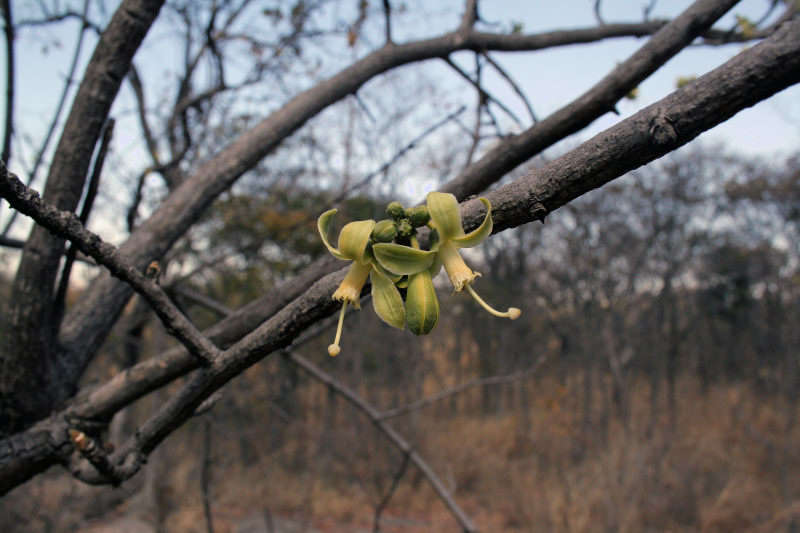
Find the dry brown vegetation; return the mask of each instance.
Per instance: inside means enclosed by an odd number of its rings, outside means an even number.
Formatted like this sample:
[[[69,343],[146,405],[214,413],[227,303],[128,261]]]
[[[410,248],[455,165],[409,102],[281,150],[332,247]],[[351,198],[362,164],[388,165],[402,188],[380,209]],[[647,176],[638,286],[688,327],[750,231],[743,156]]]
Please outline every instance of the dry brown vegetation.
[[[404,417],[399,426],[442,477],[481,531],[700,531],[785,530],[793,520],[799,520],[797,499],[800,494],[800,432],[793,420],[796,407],[777,396],[757,392],[746,382],[713,384],[705,393],[696,379],[687,375],[679,379],[675,425],[663,414],[649,411],[650,387],[644,379],[633,380],[630,388],[632,409],[627,429],[613,409],[606,376],[601,376],[592,401],[591,424],[586,427],[580,399],[583,375],[568,375],[560,380],[547,366],[533,378],[482,390],[472,389]],[[160,521],[165,532],[206,531],[202,506],[203,425],[210,420],[212,435],[210,494],[216,532],[233,532],[254,515],[292,521],[304,531],[342,532],[371,531],[374,509],[402,459],[364,417],[316,382],[301,379],[294,390],[290,413],[277,404],[270,384],[287,371],[278,359],[252,369],[235,382],[213,410],[172,438],[154,459],[155,465],[132,485],[152,484],[151,505],[142,505],[141,497],[126,498],[131,489],[90,489],[59,473],[35,480],[3,501],[4,515],[35,516],[11,531],[30,531],[51,521],[55,531],[72,530],[91,522],[93,508],[107,525],[116,516],[135,516],[150,523]],[[381,531],[389,532],[457,531],[457,524],[418,472],[410,466],[383,515]],[[362,387],[361,393],[376,399],[403,398],[403,391]],[[485,412],[482,406],[487,392],[499,400],[493,412]],[[333,367],[344,362],[341,358],[324,366]],[[423,393],[436,392],[432,382]]]

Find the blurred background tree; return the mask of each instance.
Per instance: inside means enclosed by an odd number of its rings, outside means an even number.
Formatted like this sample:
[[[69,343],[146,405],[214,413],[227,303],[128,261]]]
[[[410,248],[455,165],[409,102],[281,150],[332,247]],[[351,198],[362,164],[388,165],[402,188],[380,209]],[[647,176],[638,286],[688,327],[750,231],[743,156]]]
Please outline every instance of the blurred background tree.
[[[576,195],[557,182],[563,201],[543,198],[524,220],[510,218],[513,206],[497,204],[496,223],[503,231],[468,253],[487,299],[524,308],[517,322],[493,320],[438,278],[442,315],[434,333],[420,338],[387,327],[368,312],[350,313],[343,356],[325,356],[331,306],[302,300],[342,264],[328,259],[317,235],[316,216],[335,206],[339,222],[382,217],[387,201],[419,202],[429,190],[450,190],[462,200],[538,175],[540,183],[584,146],[580,140],[627,119],[673,90],[652,84],[667,60],[692,43],[718,54],[703,71],[788,28],[797,28],[797,2],[735,2],[699,1],[679,8],[648,1],[642,11],[608,2],[586,2],[560,32],[510,3],[220,0],[174,0],[4,2],[6,86],[4,162],[48,202],[75,213],[106,240],[120,244],[120,257],[141,271],[157,259],[159,285],[183,314],[222,349],[251,338],[259,357],[226,368],[225,380],[212,387],[202,381],[205,372],[131,288],[103,273],[94,261],[3,203],[0,208],[3,321],[0,367],[0,487],[0,522],[13,531],[613,531],[793,531],[800,523],[800,435],[796,426],[800,337],[800,155],[792,148],[760,157],[714,139],[695,142],[643,167],[610,171],[607,186],[588,177]],[[606,68],[579,89],[559,87],[557,65],[533,68],[550,55],[570,70]],[[131,448],[147,457],[148,466],[118,476],[102,471],[102,460],[123,466]],[[100,468],[68,440],[68,429],[81,431],[100,449]],[[764,81],[764,98],[796,80],[791,70],[781,79]],[[271,323],[292,333],[285,344],[269,344],[280,332],[258,333]],[[282,309],[296,309],[302,328],[279,320]],[[795,112],[784,93],[772,101],[786,117]],[[195,404],[177,404],[187,391],[203,389]],[[136,447],[158,425],[146,450]],[[677,83],[690,96],[694,79]],[[538,92],[538,78],[557,88]]]

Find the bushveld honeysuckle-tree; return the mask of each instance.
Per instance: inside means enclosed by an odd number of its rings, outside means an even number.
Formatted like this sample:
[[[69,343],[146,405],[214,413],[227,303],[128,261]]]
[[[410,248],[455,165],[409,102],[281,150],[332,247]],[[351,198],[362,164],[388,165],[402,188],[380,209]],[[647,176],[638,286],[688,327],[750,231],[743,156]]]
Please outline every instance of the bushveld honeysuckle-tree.
[[[482,224],[469,234],[464,233],[458,202],[452,194],[433,192],[427,196],[427,205],[407,208],[396,202],[389,203],[387,214],[392,218],[377,222],[370,220],[350,222],[341,229],[337,249],[328,242],[327,235],[331,219],[337,210],[329,210],[318,218],[318,229],[324,244],[336,258],[353,262],[344,279],[333,295],[333,299],[342,302],[335,340],[327,349],[331,357],[338,354],[344,316],[349,302],[358,308],[361,291],[369,275],[372,286],[373,308],[382,320],[393,327],[402,328],[405,324],[412,333],[422,335],[429,333],[438,322],[439,305],[432,280],[443,265],[457,293],[464,289],[485,309],[494,316],[516,319],[522,314],[519,309],[511,307],[505,312],[497,311],[486,303],[470,285],[480,274],[471,270],[460,255],[457,248],[477,246],[492,232],[491,205],[484,197],[480,199],[487,211]],[[416,236],[417,227],[428,226],[432,229],[431,250],[422,250]],[[406,289],[405,303],[398,288]]]
[[[373,309],[382,320],[391,326],[402,329],[405,324],[405,311],[403,301],[395,282],[399,278],[390,274],[375,262],[370,247],[376,225],[375,220],[367,220],[351,222],[345,225],[340,232],[338,240],[338,248],[331,245],[327,237],[328,231],[332,217],[336,214],[337,210],[333,209],[322,214],[318,220],[318,230],[324,244],[332,255],[338,259],[353,261],[345,277],[333,295],[333,299],[342,302],[335,340],[328,348],[329,355],[336,356],[340,351],[339,341],[341,337],[343,322],[348,303],[360,308],[360,293],[368,277],[370,278]]]

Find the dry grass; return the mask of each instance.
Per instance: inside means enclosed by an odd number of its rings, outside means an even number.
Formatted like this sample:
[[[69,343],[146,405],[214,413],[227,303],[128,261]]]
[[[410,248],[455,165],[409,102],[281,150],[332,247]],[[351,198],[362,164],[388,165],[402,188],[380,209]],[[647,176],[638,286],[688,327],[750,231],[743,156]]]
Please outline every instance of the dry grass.
[[[508,408],[495,415],[480,414],[478,390],[459,402],[468,407],[455,416],[436,406],[397,421],[397,426],[410,437],[483,532],[693,531],[714,532],[747,530],[784,531],[800,514],[800,430],[788,423],[789,408],[781,399],[759,397],[745,385],[717,385],[703,395],[691,380],[680,382],[676,423],[672,428],[665,413],[653,422],[649,408],[649,392],[643,383],[631,389],[632,413],[627,429],[606,407],[609,403],[598,393],[593,420],[599,421],[586,428],[582,422],[577,382],[564,384],[543,377],[524,390],[531,391],[527,412]],[[254,424],[216,414],[212,497],[216,532],[233,532],[242,519],[265,510],[324,532],[371,531],[374,508],[400,463],[400,458],[357,412],[337,401],[332,408],[314,407],[321,398],[311,383],[299,393],[307,410],[296,413],[289,423],[281,422],[258,402],[253,407]],[[160,460],[159,487],[165,531],[205,531],[199,482],[201,425],[195,422],[169,442]],[[410,466],[384,515],[384,532],[457,531],[457,525],[419,473]],[[71,481],[35,482],[11,495],[10,500],[35,493],[43,514],[55,509],[68,491],[75,491]],[[117,513],[134,512],[129,503],[117,508]]]

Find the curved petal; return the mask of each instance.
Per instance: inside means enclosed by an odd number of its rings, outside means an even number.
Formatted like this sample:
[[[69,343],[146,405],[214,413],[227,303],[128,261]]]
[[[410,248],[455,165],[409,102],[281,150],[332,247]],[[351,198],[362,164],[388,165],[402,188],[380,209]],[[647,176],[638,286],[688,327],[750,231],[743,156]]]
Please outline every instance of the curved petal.
[[[408,275],[417,273],[430,267],[433,263],[435,256],[435,252],[416,249],[410,247],[392,243],[381,243],[373,245],[372,250],[378,263],[389,272],[400,275]]]
[[[426,270],[410,277],[406,300],[406,320],[410,331],[417,335],[423,335],[428,333],[435,327],[439,317],[439,305],[432,281],[430,272]]]
[[[448,193],[432,192],[427,195],[426,203],[433,223],[439,234],[442,241],[447,240],[464,235],[459,205],[455,196]]]
[[[471,232],[463,236],[450,239],[459,248],[472,247],[479,244],[491,234],[493,227],[493,223],[491,213],[491,203],[485,198],[479,198],[486,208],[486,214],[484,219],[480,226]]]
[[[372,301],[373,307],[376,313],[384,322],[393,327],[403,329],[405,324],[405,311],[403,301],[398,289],[390,279],[377,270],[373,268],[370,273]]]
[[[329,243],[327,236],[329,230],[332,217],[337,213],[337,209],[331,209],[320,215],[317,221],[317,228],[323,243],[331,254],[338,259],[343,260],[352,259],[347,257],[336,248]]]
[[[365,251],[369,242],[370,236],[375,224],[375,220],[363,220],[348,223],[342,229],[339,235],[338,246],[341,253],[347,257],[361,263],[365,262]]]
[[[393,283],[397,285],[399,281],[403,278],[403,275],[399,275],[391,273],[380,265],[376,260],[371,260],[371,267],[378,271],[382,274],[390,279]],[[374,256],[374,251],[372,255]]]

